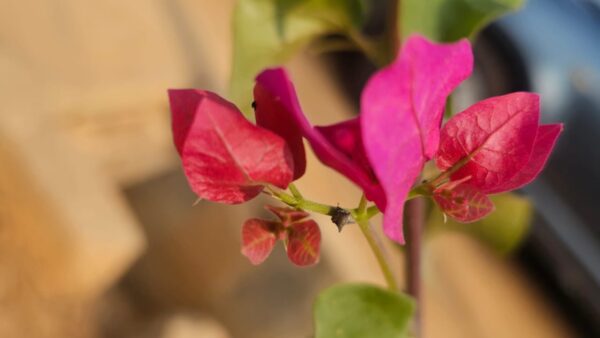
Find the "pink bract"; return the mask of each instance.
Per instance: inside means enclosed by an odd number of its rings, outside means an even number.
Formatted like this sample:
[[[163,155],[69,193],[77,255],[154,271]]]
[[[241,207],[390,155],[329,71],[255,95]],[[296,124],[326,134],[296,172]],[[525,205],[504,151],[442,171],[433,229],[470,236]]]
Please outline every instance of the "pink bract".
[[[473,58],[469,42],[465,40],[450,44],[435,44],[420,36],[413,36],[408,39],[394,62],[371,77],[362,93],[361,104],[361,127],[365,150],[374,171],[384,191],[387,202],[384,211],[384,231],[388,237],[400,243],[404,243],[402,228],[403,208],[408,193],[420,173],[425,162],[436,153],[439,141],[439,130],[447,97],[472,71]]]
[[[200,198],[212,201],[233,204],[244,202],[258,195],[266,184],[272,184],[280,188],[287,188],[293,177],[293,163],[291,154],[284,140],[276,134],[256,126],[247,121],[234,105],[210,91],[190,90],[170,90],[169,94],[172,114],[173,132],[174,141],[181,158],[185,174],[192,189]]]

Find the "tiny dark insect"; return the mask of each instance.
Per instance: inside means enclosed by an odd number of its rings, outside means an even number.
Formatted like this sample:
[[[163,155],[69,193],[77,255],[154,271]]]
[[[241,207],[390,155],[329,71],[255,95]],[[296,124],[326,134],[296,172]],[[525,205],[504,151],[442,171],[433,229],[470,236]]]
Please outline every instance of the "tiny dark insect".
[[[254,110],[256,110],[257,106],[257,105],[256,101],[253,101],[251,105]]]
[[[341,232],[343,227],[347,224],[354,223],[354,221],[349,211],[339,207],[336,207],[331,209],[329,214],[331,217],[332,222],[338,227],[338,231],[340,231]]]

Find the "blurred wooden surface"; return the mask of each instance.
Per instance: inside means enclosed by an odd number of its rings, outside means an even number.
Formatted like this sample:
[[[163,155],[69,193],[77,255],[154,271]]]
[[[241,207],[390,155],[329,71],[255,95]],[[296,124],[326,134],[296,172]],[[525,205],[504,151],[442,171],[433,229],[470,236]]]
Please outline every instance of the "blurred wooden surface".
[[[0,195],[0,322],[0,336],[42,337],[95,336],[92,307],[109,294],[149,241],[149,249],[125,280],[133,289],[151,294],[172,295],[172,305],[187,301],[194,306],[222,314],[225,325],[241,320],[243,313],[226,316],[227,308],[237,306],[236,300],[250,268],[231,243],[223,246],[214,232],[226,211],[207,205],[189,212],[177,225],[168,223],[176,218],[171,210],[192,210],[185,200],[170,209],[160,203],[163,189],[147,191],[156,195],[149,199],[141,193],[123,196],[124,188],[141,189],[154,178],[179,167],[172,145],[165,89],[173,87],[199,87],[225,94],[230,64],[230,18],[233,0],[101,0],[0,0]],[[425,333],[432,338],[573,337],[566,324],[550,303],[511,261],[499,259],[473,240],[456,234],[438,237],[429,244],[426,252]],[[356,227],[348,226],[341,234],[322,216],[324,264],[319,269],[294,271],[292,277],[304,276],[308,284],[312,272],[322,284],[330,280],[331,273],[337,281],[366,281],[384,284],[376,264]],[[303,54],[289,64],[304,108],[314,124],[336,122],[351,116],[354,108],[346,101],[317,59]],[[359,190],[322,165],[309,153],[309,170],[298,184],[304,194],[329,203],[351,206],[357,203]],[[165,337],[184,337],[187,332],[216,332],[212,337],[225,337],[224,329],[210,320],[195,321],[184,316],[165,321]],[[200,239],[216,237],[215,248],[224,257],[197,255],[196,245],[212,245]],[[259,206],[235,209],[232,223],[258,212]],[[273,269],[292,269],[273,260],[256,271],[268,276]],[[295,313],[294,303],[278,311],[288,311],[310,323],[310,313]],[[194,298],[206,287],[220,296]],[[235,228],[219,236],[237,242]],[[398,271],[402,271],[402,260],[390,246]],[[307,326],[303,332],[292,332],[286,337],[305,337],[311,328]],[[257,289],[270,280],[257,278]],[[211,270],[220,259],[230,262]],[[256,302],[261,298],[246,296],[245,300]],[[301,308],[309,312],[310,298]],[[267,329],[256,337],[270,337]],[[128,332],[145,331],[136,325]],[[172,186],[188,189],[179,181]],[[108,306],[107,313],[120,313]],[[132,206],[136,207],[136,217],[132,217]],[[197,229],[208,223],[213,227]],[[156,304],[165,304],[157,297]]]

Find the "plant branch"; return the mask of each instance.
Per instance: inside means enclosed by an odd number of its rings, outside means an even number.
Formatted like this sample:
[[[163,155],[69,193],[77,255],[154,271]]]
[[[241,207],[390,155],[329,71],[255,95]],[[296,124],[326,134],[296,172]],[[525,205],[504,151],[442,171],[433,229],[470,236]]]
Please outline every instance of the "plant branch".
[[[268,187],[270,195],[278,199],[289,206],[299,209],[311,211],[317,213],[326,215],[331,216],[333,212],[337,207],[316,202],[304,199],[298,189],[291,183],[289,187],[293,195],[291,195],[285,192],[277,189],[273,187]]]
[[[393,291],[398,291],[398,286],[395,277],[387,261],[385,253],[383,248],[377,239],[375,234],[373,230],[371,229],[371,225],[365,213],[358,216],[356,220],[373,253],[375,256],[386,281],[388,288]]]
[[[391,60],[394,60],[399,49],[401,45],[399,21],[400,9],[400,0],[392,0],[389,5],[387,35],[389,43],[390,49],[390,54]]]
[[[303,197],[302,195],[295,185],[296,184],[290,183],[288,187],[293,196],[297,198],[298,199],[303,199]]]
[[[348,37],[356,46],[360,50],[364,53],[364,54],[373,64],[379,68],[383,67],[389,63],[388,56],[386,55],[387,50],[386,45],[384,40],[377,40],[369,39],[365,38],[361,32],[353,30],[347,32]]]
[[[424,226],[425,202],[423,199],[415,199],[408,202],[406,206],[405,219],[406,245],[407,260],[406,265],[407,291],[415,300],[417,306],[414,318],[414,325],[413,329],[416,337],[420,337],[422,332],[421,323],[422,306],[421,291],[422,282],[421,275],[422,234]]]

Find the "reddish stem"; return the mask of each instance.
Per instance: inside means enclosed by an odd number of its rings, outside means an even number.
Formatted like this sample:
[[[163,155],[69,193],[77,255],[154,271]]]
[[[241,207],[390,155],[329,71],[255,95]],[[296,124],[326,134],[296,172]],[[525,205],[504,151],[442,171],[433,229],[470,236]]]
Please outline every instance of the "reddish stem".
[[[421,284],[421,267],[422,233],[424,226],[425,202],[424,198],[417,198],[407,202],[405,214],[406,246],[406,253],[407,257],[406,266],[406,272],[407,292],[415,299],[416,305],[416,309],[414,317],[414,324],[413,331],[416,337],[421,337],[422,332],[421,319],[422,309]]]

